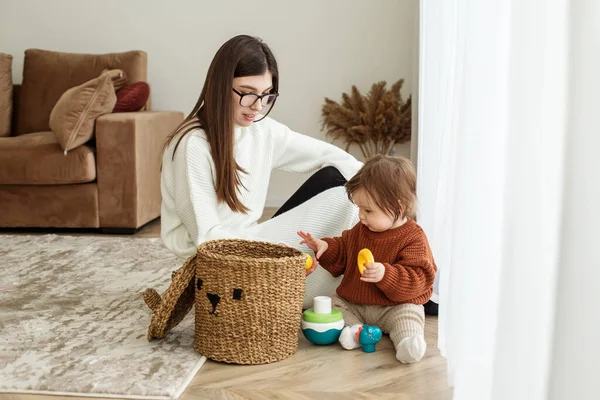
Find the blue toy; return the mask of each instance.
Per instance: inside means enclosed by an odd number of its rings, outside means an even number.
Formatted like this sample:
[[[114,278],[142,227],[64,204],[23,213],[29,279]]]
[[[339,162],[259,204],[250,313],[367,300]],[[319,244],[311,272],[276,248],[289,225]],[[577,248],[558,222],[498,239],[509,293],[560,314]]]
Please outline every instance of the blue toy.
[[[357,340],[362,346],[362,351],[368,353],[376,351],[376,344],[381,340],[382,336],[382,332],[380,328],[376,326],[372,326],[365,324],[357,330]]]

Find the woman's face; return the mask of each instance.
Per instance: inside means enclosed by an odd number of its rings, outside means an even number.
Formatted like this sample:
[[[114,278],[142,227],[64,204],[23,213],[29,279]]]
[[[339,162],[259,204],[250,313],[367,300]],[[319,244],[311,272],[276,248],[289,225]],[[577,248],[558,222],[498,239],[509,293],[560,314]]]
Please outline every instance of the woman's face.
[[[265,74],[253,76],[239,77],[233,79],[233,87],[234,91],[232,94],[234,123],[239,126],[246,127],[250,125],[256,119],[260,119],[259,115],[264,113],[260,99],[250,106],[244,106],[240,105],[240,97],[239,92],[243,95],[248,94],[260,95],[268,93],[272,90],[272,75],[268,70]],[[245,96],[243,101],[250,101]],[[248,96],[254,99],[257,99],[253,96]]]

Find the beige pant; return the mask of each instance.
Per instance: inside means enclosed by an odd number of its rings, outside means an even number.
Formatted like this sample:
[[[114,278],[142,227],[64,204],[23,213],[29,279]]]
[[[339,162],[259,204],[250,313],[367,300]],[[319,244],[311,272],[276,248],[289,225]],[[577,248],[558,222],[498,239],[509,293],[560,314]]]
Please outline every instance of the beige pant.
[[[377,326],[381,329],[383,333],[389,334],[391,340],[396,348],[402,338],[424,335],[424,308],[422,305],[410,304],[403,304],[391,306],[364,305],[351,303],[343,299],[336,295],[332,296],[332,307],[336,308],[342,312],[346,327],[364,323]]]

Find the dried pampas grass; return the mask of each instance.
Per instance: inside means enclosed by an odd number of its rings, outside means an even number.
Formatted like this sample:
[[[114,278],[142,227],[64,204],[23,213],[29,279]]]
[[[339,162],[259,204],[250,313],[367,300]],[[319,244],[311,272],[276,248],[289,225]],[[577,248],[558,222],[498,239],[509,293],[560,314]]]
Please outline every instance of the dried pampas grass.
[[[323,127],[327,129],[327,135],[332,137],[334,141],[341,140],[346,144],[346,152],[353,144],[359,147],[365,159],[377,154],[390,155],[395,144],[407,142],[411,136],[411,95],[405,102],[401,96],[400,91],[404,81],[403,78],[387,89],[385,81],[374,83],[368,95],[362,95],[353,84],[350,94],[343,93],[341,105],[327,97],[322,109]]]

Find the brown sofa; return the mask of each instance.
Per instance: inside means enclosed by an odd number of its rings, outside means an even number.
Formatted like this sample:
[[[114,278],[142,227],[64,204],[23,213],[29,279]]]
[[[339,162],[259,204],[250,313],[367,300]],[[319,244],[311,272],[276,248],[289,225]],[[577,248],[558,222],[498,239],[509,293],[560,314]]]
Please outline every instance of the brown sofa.
[[[125,72],[128,82],[147,81],[147,53],[140,51],[99,55],[62,53],[31,49],[25,52],[22,85],[6,86],[6,72],[3,79],[0,70],[0,137],[0,181],[0,228],[26,227],[57,228],[99,228],[128,231],[133,231],[159,216],[161,203],[160,186],[161,149],[167,136],[183,119],[183,113],[172,111],[150,111],[150,99],[142,111],[104,114],[95,120],[95,134],[93,139],[65,153],[49,126],[49,116],[54,106],[64,92],[100,75],[103,70],[120,69]],[[0,68],[5,67],[10,55],[0,59]],[[2,100],[10,90],[10,105]],[[7,114],[11,114],[11,121],[6,121]]]

